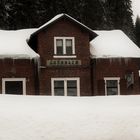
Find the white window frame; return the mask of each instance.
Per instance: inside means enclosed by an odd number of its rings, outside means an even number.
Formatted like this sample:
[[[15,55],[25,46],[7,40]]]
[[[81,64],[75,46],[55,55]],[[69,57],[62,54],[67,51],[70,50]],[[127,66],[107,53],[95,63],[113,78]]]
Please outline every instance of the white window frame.
[[[2,94],[6,94],[5,89],[5,82],[8,81],[22,81],[23,89],[23,95],[26,95],[26,78],[2,78]]]
[[[138,70],[139,78],[140,76],[140,70]]]
[[[120,77],[106,77],[104,78],[105,84],[105,95],[108,96],[107,93],[107,86],[106,81],[111,80],[116,80],[117,82],[118,94],[116,95],[120,95]]]
[[[75,51],[75,38],[73,37],[54,37],[54,56],[52,57],[57,58],[76,58]],[[63,41],[63,55],[57,55],[57,51],[56,40],[58,39],[62,39]],[[72,41],[72,55],[67,55],[66,52],[66,41],[67,39],[71,39]]]
[[[67,96],[67,81],[73,80],[77,81],[77,96],[80,96],[80,78],[79,77],[77,78],[51,78],[51,90],[52,96],[55,96],[54,91],[54,81],[62,81],[60,80],[64,81],[64,96]]]

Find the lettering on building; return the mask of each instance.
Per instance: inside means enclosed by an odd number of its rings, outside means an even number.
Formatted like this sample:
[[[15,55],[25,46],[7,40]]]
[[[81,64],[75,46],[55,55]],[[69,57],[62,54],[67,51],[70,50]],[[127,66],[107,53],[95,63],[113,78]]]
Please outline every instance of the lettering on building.
[[[47,66],[77,66],[81,65],[81,60],[47,60]]]

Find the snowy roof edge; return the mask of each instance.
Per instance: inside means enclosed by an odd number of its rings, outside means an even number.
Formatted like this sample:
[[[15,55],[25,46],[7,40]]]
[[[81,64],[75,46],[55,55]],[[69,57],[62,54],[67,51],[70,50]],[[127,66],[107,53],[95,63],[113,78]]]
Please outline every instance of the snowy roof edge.
[[[21,29],[19,30],[0,30],[0,59],[6,59],[4,58],[9,59],[38,59],[40,57],[39,54],[36,53],[28,44],[28,40],[30,36],[31,33],[37,29]]]
[[[91,56],[90,54],[91,59],[109,59],[107,58],[114,59],[119,59],[123,58],[127,59],[134,58],[140,58],[140,49],[125,33],[121,30],[94,30],[95,33],[98,34],[98,37],[97,37],[91,41],[90,42],[90,50]],[[110,43],[110,40],[112,40],[114,41]],[[117,47],[117,51],[116,49]],[[102,52],[101,50],[102,48]],[[121,53],[120,51],[121,49]],[[117,43],[114,43],[115,42]]]
[[[41,26],[34,32],[30,35],[33,36],[44,29],[45,28],[50,25],[62,18],[64,17],[68,18],[76,23],[87,30],[87,31],[91,33],[89,34],[92,34],[93,38],[97,36],[97,34],[90,28],[77,20],[65,13],[61,13],[63,14],[59,14],[54,17],[50,20]]]

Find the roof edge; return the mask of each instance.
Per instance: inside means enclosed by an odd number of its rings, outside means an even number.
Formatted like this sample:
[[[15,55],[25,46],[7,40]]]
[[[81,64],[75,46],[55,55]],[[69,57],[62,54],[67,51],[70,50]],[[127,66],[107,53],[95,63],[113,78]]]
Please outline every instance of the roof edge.
[[[97,36],[99,35],[96,33],[90,28],[77,20],[65,13],[60,13],[62,14],[59,14],[54,17],[50,20],[41,26],[34,32],[30,35],[33,36],[37,34],[48,26],[63,18],[64,17],[70,19],[70,20],[75,22],[75,23],[79,25],[88,31],[92,37],[92,39],[91,40]]]

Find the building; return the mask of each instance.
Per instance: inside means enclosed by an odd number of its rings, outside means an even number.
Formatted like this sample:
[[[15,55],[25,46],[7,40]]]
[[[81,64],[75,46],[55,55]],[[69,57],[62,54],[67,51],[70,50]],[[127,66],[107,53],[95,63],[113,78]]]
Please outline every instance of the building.
[[[36,29],[31,29],[15,31],[1,31],[1,35],[0,40],[4,43],[0,43],[0,62],[1,70],[0,74],[1,88],[1,93],[6,94],[16,94],[39,95],[75,96],[83,96],[106,95],[135,94],[139,94],[140,92],[139,74],[140,56],[140,49],[121,31],[94,31],[70,16],[66,14],[59,14],[42,26]]]
[[[94,95],[122,95],[139,94],[140,92],[140,81],[139,77],[140,63],[140,50],[123,32],[119,30],[116,30],[112,31],[95,31],[98,35],[98,37],[97,37],[90,42],[91,46],[92,61],[93,73],[94,93]]]
[[[33,30],[29,30],[9,31],[2,31],[1,29],[0,34],[0,93],[5,94],[5,93],[8,94],[36,94],[37,90],[38,91],[36,86],[36,74],[38,70],[36,67],[38,67],[36,64],[39,57],[39,55],[32,50],[28,45],[26,41],[27,37]]]

